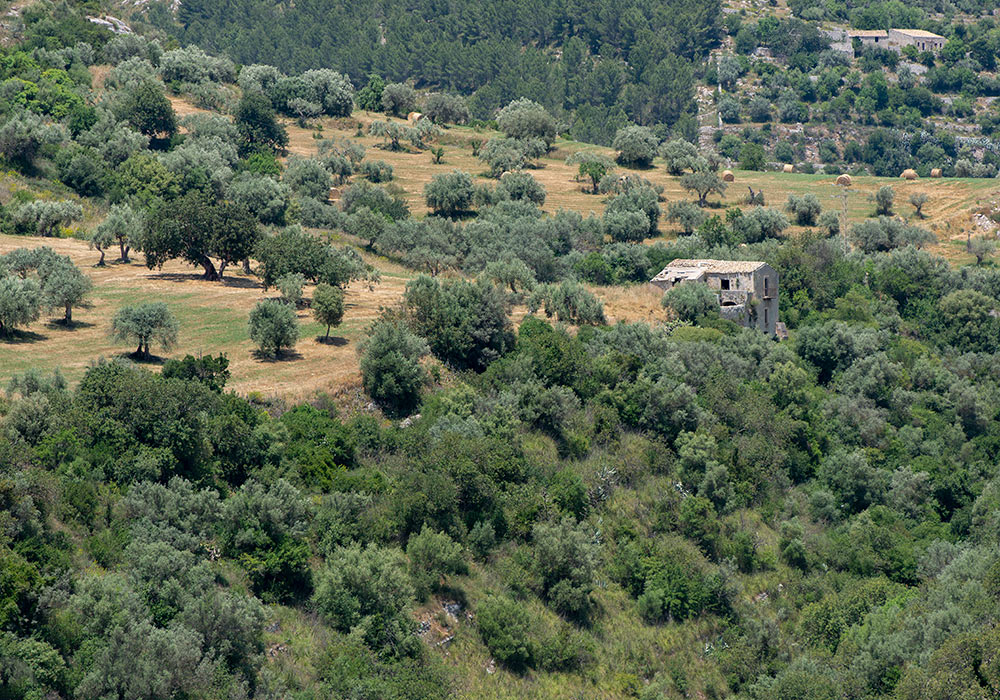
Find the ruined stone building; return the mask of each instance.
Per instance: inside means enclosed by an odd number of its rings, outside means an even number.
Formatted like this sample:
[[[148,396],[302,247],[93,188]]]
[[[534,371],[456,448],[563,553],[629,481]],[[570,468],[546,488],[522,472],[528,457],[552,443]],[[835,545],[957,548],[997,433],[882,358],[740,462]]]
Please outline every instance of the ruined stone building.
[[[775,335],[778,322],[778,274],[769,264],[757,261],[732,261],[701,259],[675,259],[651,280],[651,284],[663,290],[668,290],[677,284],[688,283],[705,284],[718,294],[721,316],[747,327],[756,328],[770,335]]]
[[[937,52],[941,50],[946,42],[945,37],[928,31],[915,29],[889,29],[888,34],[889,47],[900,52],[905,45],[913,45],[920,51],[926,51]]]

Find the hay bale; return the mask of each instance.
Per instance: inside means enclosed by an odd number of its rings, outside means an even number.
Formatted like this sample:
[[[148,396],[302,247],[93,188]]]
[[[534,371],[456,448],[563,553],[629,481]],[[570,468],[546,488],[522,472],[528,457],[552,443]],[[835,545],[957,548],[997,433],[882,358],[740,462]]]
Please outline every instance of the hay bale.
[[[726,182],[734,182],[735,178],[734,173],[730,170],[723,170],[722,176],[722,180]]]
[[[784,164],[782,170],[783,173],[794,173],[795,170],[793,165],[791,164]]]
[[[340,189],[335,187],[330,187],[328,194],[328,201],[335,201],[339,200],[340,196]]]
[[[915,170],[911,169],[906,169],[901,173],[899,177],[903,179],[912,181],[917,179],[918,175]]]
[[[850,186],[852,183],[852,179],[850,175],[846,174],[840,174],[836,179],[835,184],[842,186]]]
[[[931,179],[932,178],[941,178],[942,176],[942,170],[939,168],[933,168],[930,172]]]
[[[407,121],[412,125],[416,124],[419,121],[425,116],[421,113],[417,112],[413,111],[415,112],[410,112],[407,116]]]

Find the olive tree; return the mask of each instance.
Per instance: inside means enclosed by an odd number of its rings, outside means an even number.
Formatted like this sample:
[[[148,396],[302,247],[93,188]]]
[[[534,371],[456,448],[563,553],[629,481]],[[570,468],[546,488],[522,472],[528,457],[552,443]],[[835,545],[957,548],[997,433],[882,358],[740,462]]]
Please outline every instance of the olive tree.
[[[27,172],[33,171],[36,157],[44,146],[58,143],[65,137],[61,127],[45,124],[41,117],[31,112],[22,111],[14,114],[0,127],[0,154],[17,167]]]
[[[41,282],[43,302],[50,308],[64,308],[64,322],[67,326],[72,323],[72,307],[81,305],[92,288],[92,281],[74,265],[68,256],[62,256],[39,270],[39,275]]]
[[[17,275],[5,275],[0,278],[0,334],[5,336],[10,334],[19,327],[28,325],[38,319],[41,307],[41,290],[38,281],[33,278],[23,278]]]
[[[343,289],[322,282],[314,290],[311,306],[314,318],[319,323],[326,326],[324,341],[328,341],[331,327],[340,325],[344,314],[344,301],[345,293]]]
[[[709,170],[701,170],[690,173],[685,173],[680,180],[681,187],[696,194],[698,198],[698,204],[701,208],[706,206],[708,196],[713,193],[721,195],[725,193],[727,186],[725,182],[714,172]]]
[[[803,195],[790,194],[786,204],[786,210],[795,217],[797,224],[803,226],[812,226],[816,225],[817,220],[821,213],[821,205],[816,195],[810,193]]]
[[[451,173],[435,175],[424,189],[425,200],[428,206],[437,214],[452,216],[470,210],[474,193],[474,186],[470,173],[456,170]]]
[[[699,283],[680,283],[665,292],[662,299],[662,306],[671,309],[680,320],[690,322],[719,309],[719,297],[706,285]]]
[[[682,139],[674,139],[663,144],[660,149],[660,154],[665,160],[665,165],[669,174],[674,175],[680,175],[687,169],[692,169],[699,156],[697,149],[692,143]]]
[[[659,141],[649,127],[631,125],[617,131],[612,146],[618,152],[617,160],[620,164],[633,167],[646,167],[650,166],[657,152]]]
[[[598,194],[600,181],[615,167],[613,161],[604,155],[587,151],[579,151],[568,157],[566,161],[569,165],[578,164],[578,177],[585,177],[590,179],[592,186],[592,194]]]
[[[876,214],[880,216],[892,216],[893,210],[895,195],[894,189],[890,185],[886,185],[879,188],[874,197],[876,208]]]
[[[310,197],[319,200],[325,200],[328,196],[331,185],[331,178],[330,174],[318,159],[295,157],[289,160],[283,179],[284,183],[294,192],[302,196]]]
[[[890,250],[908,245],[919,246],[934,242],[936,238],[933,233],[920,227],[910,226],[889,216],[881,216],[876,219],[869,219],[852,227],[851,234],[853,241],[858,248],[867,253]]]
[[[687,235],[691,234],[706,220],[706,215],[702,209],[692,202],[685,200],[679,200],[670,203],[668,207],[667,218],[669,222],[679,224],[683,232]]]
[[[147,359],[151,357],[149,348],[152,341],[157,341],[164,350],[168,350],[176,344],[179,326],[174,316],[164,302],[149,302],[121,307],[113,317],[111,327],[111,337],[120,342],[129,342],[137,344],[137,349],[133,355],[137,357]]]
[[[919,219],[926,218],[922,210],[924,205],[926,204],[929,198],[927,194],[922,192],[911,194],[909,198],[910,203],[913,207],[915,216]]]
[[[168,137],[175,133],[177,128],[176,116],[171,104],[165,95],[162,86],[152,81],[144,81],[135,86],[123,89],[114,102],[114,111],[117,118],[127,123],[141,133],[151,137],[164,136]]]
[[[251,339],[258,347],[262,355],[279,357],[285,348],[293,348],[299,336],[299,330],[294,307],[275,299],[267,299],[259,302],[251,312],[249,319],[249,334]]]
[[[464,99],[460,96],[446,93],[435,93],[427,97],[423,112],[436,123],[442,123],[465,124],[469,119],[469,110]]]
[[[112,245],[118,244],[120,253],[119,262],[129,263],[128,254],[140,239],[141,232],[145,225],[145,218],[142,212],[132,208],[129,204],[113,205],[108,215],[97,227],[90,238],[90,244],[102,254],[98,265],[104,265],[105,250]]]
[[[389,414],[399,416],[407,415],[419,405],[421,388],[427,382],[427,374],[419,360],[429,352],[426,341],[413,333],[404,322],[382,319],[375,323],[364,345],[360,364],[364,389],[371,398]]]
[[[511,102],[500,111],[497,117],[497,122],[500,130],[510,138],[519,139],[541,139],[549,149],[556,138],[557,128],[555,119],[547,112],[543,106],[527,98],[521,98]]]
[[[413,87],[405,83],[390,83],[384,86],[380,100],[382,109],[386,113],[395,116],[405,116],[415,109],[417,101],[417,95]]]
[[[15,224],[20,227],[33,228],[36,235],[47,237],[52,236],[58,226],[67,224],[82,217],[83,211],[81,206],[71,201],[59,201],[36,200],[25,203],[16,209],[13,216]]]
[[[420,142],[419,135],[415,129],[396,122],[388,122],[381,120],[373,120],[369,126],[369,134],[376,137],[380,137],[385,139],[384,148],[393,151],[398,151],[402,149],[401,141],[405,139],[416,145]]]

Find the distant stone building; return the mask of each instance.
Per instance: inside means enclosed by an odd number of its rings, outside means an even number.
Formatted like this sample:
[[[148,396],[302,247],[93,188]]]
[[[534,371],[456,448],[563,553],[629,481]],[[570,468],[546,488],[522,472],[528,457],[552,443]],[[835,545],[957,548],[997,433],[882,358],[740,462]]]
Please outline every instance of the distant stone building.
[[[862,46],[871,46],[881,48],[885,48],[889,45],[888,34],[885,30],[848,30],[847,35],[850,40],[857,39],[861,42]]]
[[[718,293],[721,316],[747,327],[756,328],[770,335],[775,335],[778,322],[778,274],[769,264],[757,261],[730,261],[699,259],[675,259],[650,281],[658,289],[667,290],[677,284],[688,283],[705,284]]]
[[[900,52],[904,46],[913,45],[920,51],[926,51],[937,52],[941,50],[946,42],[945,37],[928,31],[913,29],[889,29],[888,34],[888,47]]]

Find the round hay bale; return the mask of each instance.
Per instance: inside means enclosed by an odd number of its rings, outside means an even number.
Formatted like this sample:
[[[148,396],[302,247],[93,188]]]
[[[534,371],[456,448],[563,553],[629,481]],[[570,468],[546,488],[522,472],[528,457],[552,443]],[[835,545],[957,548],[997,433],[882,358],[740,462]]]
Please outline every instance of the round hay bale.
[[[730,170],[723,170],[722,176],[722,180],[726,182],[734,182],[735,178],[734,173]]]
[[[941,178],[942,176],[942,170],[939,168],[933,168],[930,172],[931,179],[932,178]]]
[[[915,170],[911,169],[906,169],[901,173],[899,177],[906,180],[915,180],[919,177]]]
[[[791,164],[784,164],[782,170],[783,173],[794,173],[794,166]]]
[[[850,186],[852,183],[852,179],[850,175],[846,174],[840,174],[836,179],[835,184],[842,186]]]
[[[407,116],[407,121],[411,124],[415,124],[422,119],[424,115],[421,113],[413,111],[415,112],[410,112]]]
[[[335,201],[339,199],[340,195],[340,189],[335,187],[330,187],[328,194],[328,201]]]

